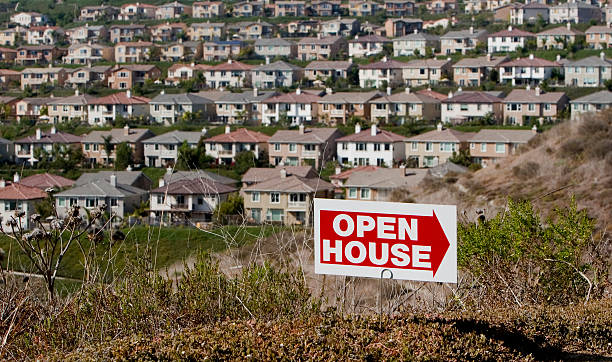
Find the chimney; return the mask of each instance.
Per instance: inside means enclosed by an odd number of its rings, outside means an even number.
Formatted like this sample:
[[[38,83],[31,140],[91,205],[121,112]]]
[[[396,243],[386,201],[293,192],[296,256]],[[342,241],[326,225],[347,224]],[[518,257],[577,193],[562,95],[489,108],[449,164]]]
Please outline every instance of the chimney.
[[[330,95],[334,93],[333,92],[332,88],[326,88],[325,91],[326,95]]]
[[[535,123],[531,129],[532,133],[536,134],[537,132],[537,125],[536,127]]]
[[[265,58],[265,64],[268,65],[270,64],[270,59],[267,55]]]
[[[191,62],[190,65],[192,68],[195,67],[195,63],[193,62]]]
[[[526,89],[528,92],[529,90],[530,92],[531,88],[530,84],[527,84]]]
[[[301,90],[302,89],[298,88],[296,90],[296,95],[301,95]]]
[[[225,134],[229,134],[231,131],[231,129],[229,125],[226,125],[225,128]]]
[[[453,92],[451,91],[449,91],[448,96],[449,99],[453,97]]]
[[[258,97],[258,89],[259,88],[255,87],[253,89],[253,95],[254,97]]]
[[[0,188],[2,188],[6,187],[6,181],[4,179],[0,179]]]
[[[162,89],[160,93],[162,95],[166,94],[165,93],[165,89]]]
[[[388,60],[387,56],[383,56],[382,61],[383,62],[387,62]]]
[[[232,59],[228,59],[228,64],[232,64]]]
[[[536,86],[535,89],[535,96],[538,97],[540,96],[540,92],[541,90],[539,86]]]
[[[457,90],[458,93],[462,92],[462,87],[459,87]]]
[[[57,132],[57,130],[55,126],[52,126],[51,130],[50,131],[51,134],[56,134]]]
[[[486,57],[487,61],[489,61],[490,63],[491,59],[491,54],[489,53],[487,53]]]
[[[110,177],[110,185],[113,187],[117,187],[117,178],[115,174],[112,174]]]
[[[349,56],[348,61],[351,65],[353,63],[353,59],[354,58],[350,57]]]
[[[355,125],[355,134],[357,134],[361,132],[361,127],[360,123],[357,122]]]
[[[534,59],[534,55],[532,54],[530,54],[529,57],[530,60],[533,60]]]
[[[126,169],[126,171],[131,172],[133,170],[131,165],[128,165]]]
[[[36,139],[39,140],[42,138],[42,133],[40,128],[37,128],[36,131]]]
[[[359,39],[359,35],[355,35],[355,38],[353,39],[358,40]]]
[[[318,39],[321,39],[321,33],[318,33],[317,36]]]
[[[441,122],[440,121],[437,125],[437,131],[441,132],[443,128],[443,126]]]
[[[571,29],[571,24],[569,21],[567,24],[567,30],[570,31]]]
[[[14,175],[13,179],[13,183],[19,183],[20,181],[20,177],[19,173],[16,172]]]
[[[281,179],[285,179],[287,177],[287,173],[286,169],[282,168],[280,171],[280,175]]]
[[[605,54],[602,50],[602,52],[600,52],[600,58],[602,61],[605,60]]]
[[[158,186],[161,187],[165,186],[165,182],[163,177],[159,179],[159,181]]]
[[[173,171],[172,167],[168,166],[166,169],[166,175],[170,175],[174,172]]]
[[[301,124],[299,126],[299,134],[303,135],[304,133],[304,126],[305,125]]]
[[[205,127],[203,127],[201,131],[201,134],[204,135],[208,132],[207,131]]]
[[[340,166],[336,166],[335,169],[335,174],[337,175],[341,173],[341,171],[342,171]]]
[[[562,55],[558,54],[556,56],[556,61],[559,62],[561,61],[561,56]]]
[[[386,92],[389,97],[392,93],[391,87],[387,87]]]
[[[418,29],[414,29],[414,34],[418,34]]]
[[[127,90],[126,92],[126,96],[127,98],[131,98],[131,90]]]
[[[469,30],[470,34],[474,34],[474,27],[472,26],[470,26]]]
[[[52,68],[52,64],[50,63],[48,66],[48,68]]]
[[[511,25],[509,26],[508,27],[508,31],[512,32],[513,28]]]
[[[124,129],[124,136],[129,136],[130,132],[130,128],[128,124],[125,125],[123,131]]]
[[[376,136],[377,132],[377,128],[375,124],[373,124],[370,129],[370,135],[372,136]]]
[[[406,87],[405,89],[405,93],[408,94],[410,94],[410,87]]]

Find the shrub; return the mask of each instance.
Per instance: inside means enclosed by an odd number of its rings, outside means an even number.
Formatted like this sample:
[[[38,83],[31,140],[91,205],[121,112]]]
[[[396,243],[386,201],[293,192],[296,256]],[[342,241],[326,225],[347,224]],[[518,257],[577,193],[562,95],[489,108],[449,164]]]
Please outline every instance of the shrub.
[[[537,176],[540,168],[539,164],[531,161],[526,162],[526,163],[512,167],[512,171],[515,177],[519,178],[521,180],[526,180],[531,179]]]

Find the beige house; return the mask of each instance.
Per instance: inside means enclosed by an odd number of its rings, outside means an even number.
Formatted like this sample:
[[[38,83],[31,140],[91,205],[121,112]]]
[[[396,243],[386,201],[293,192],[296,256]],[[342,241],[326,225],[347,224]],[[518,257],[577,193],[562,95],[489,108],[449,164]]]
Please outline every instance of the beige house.
[[[171,23],[167,22],[149,27],[150,34],[152,42],[170,42],[179,40],[180,34],[187,34],[187,25],[181,22],[175,23]]]
[[[241,152],[253,152],[255,158],[259,158],[260,154],[268,149],[268,141],[270,137],[262,133],[249,130],[245,128],[239,128],[232,132],[229,125],[225,125],[225,133],[204,140],[206,154],[216,159],[219,164],[232,164],[235,160],[235,156]]]
[[[20,72],[8,69],[0,69],[0,88],[5,89],[6,89],[13,86],[18,86],[21,80],[21,74]]]
[[[139,24],[118,24],[110,26],[109,33],[110,39],[112,43],[126,42],[130,42],[135,41],[136,38],[143,38],[147,34],[147,30],[145,25]]]
[[[233,10],[232,14],[236,17],[248,17],[259,16],[263,15],[264,7],[264,1],[241,1],[243,2],[233,3]]]
[[[584,33],[580,31],[571,29],[571,23],[567,23],[566,26],[562,26],[543,31],[536,34],[537,46],[540,49],[544,49],[548,50],[553,49],[563,49],[567,46],[575,43],[577,39],[584,37]]]
[[[169,85],[178,85],[180,82],[198,77],[198,73],[202,73],[204,70],[209,68],[210,66],[202,64],[194,64],[196,63],[186,64],[176,63],[168,68],[165,83]]]
[[[306,5],[305,1],[284,0],[282,1],[275,1],[274,6],[274,16],[279,17],[301,17],[306,15]]]
[[[138,2],[136,3],[131,3],[125,4],[121,6],[120,14],[118,16],[118,20],[124,20],[122,21],[130,20],[153,19],[155,18],[155,13],[158,7],[153,5]]]
[[[303,78],[303,70],[301,67],[282,61],[278,61],[273,63],[269,63],[269,58],[266,58],[266,64],[261,65],[252,69],[252,83],[254,87],[261,88],[271,88],[290,87]]]
[[[442,54],[448,55],[457,53],[464,54],[471,50],[474,50],[478,43],[485,43],[486,45],[488,32],[483,29],[475,29],[471,27],[467,30],[451,31],[445,34],[440,37]]]
[[[580,120],[585,115],[600,112],[606,109],[612,108],[612,92],[606,90],[602,90],[570,101],[571,107],[571,120]]]
[[[366,120],[370,119],[370,102],[381,95],[379,91],[361,92],[341,92],[333,93],[331,89],[326,89],[326,95],[319,100],[318,109],[319,120],[327,125],[334,126],[347,123],[352,117],[357,117]]]
[[[608,26],[592,26],[586,30],[585,34],[586,36],[586,41],[589,47],[596,49],[603,49],[612,48],[612,22]]]
[[[471,87],[477,87],[489,78],[491,71],[498,68],[500,64],[509,60],[508,56],[493,56],[490,54],[486,54],[488,55],[475,58],[462,58],[452,66],[453,80],[455,84],[462,87],[466,86]],[[499,82],[499,77],[494,81]]]
[[[226,63],[222,63],[205,70],[204,73],[206,80],[207,86],[211,88],[232,87],[245,87],[251,85],[251,70],[254,66],[229,59]]]
[[[409,86],[432,85],[439,84],[441,81],[448,80],[448,76],[451,72],[451,61],[449,57],[447,60],[431,59],[419,59],[410,61],[405,64],[403,68],[403,78],[405,83]]]
[[[116,45],[114,49],[115,51],[115,61],[118,63],[137,63],[145,61],[149,59],[151,50],[153,43],[149,42],[141,41],[136,42],[121,42]]]
[[[162,61],[167,61],[174,62],[182,60],[193,60],[200,59],[202,55],[202,42],[183,41],[179,40],[178,42],[169,44],[165,44],[160,46],[161,53],[160,57]]]
[[[347,78],[349,69],[354,66],[355,66],[350,58],[349,61],[311,61],[304,69],[304,78],[315,85],[320,85],[328,79],[330,78],[333,80],[340,78]]]
[[[413,165],[416,167],[434,167],[447,162],[449,158],[453,156],[453,153],[457,153],[462,149],[468,149],[468,144],[467,140],[475,134],[462,132],[452,129],[444,129],[440,122],[435,130],[427,132],[408,138],[406,142],[406,156],[408,165]]]
[[[206,91],[198,93],[202,97],[213,100],[216,108],[216,119],[221,122],[227,124],[260,124],[262,119],[263,102],[269,98],[276,96],[278,92],[264,92],[256,88],[251,91],[245,91],[241,93],[237,93],[216,91]]]
[[[31,229],[39,226],[34,224],[31,219],[33,215],[37,213],[36,206],[45,200],[49,196],[44,191],[37,188],[24,185],[18,182],[10,182],[0,178],[0,219],[9,221],[14,218],[21,226],[25,230]],[[18,212],[24,213],[22,217],[15,217]]]
[[[385,49],[385,45],[392,46],[393,42],[388,38],[377,35],[370,35],[362,36],[356,35],[355,38],[348,41],[348,53],[350,57],[367,57],[382,53]]]
[[[10,29],[0,30],[0,45],[5,46],[15,46],[15,43],[17,35],[17,30],[13,28]]]
[[[187,35],[191,41],[204,41],[219,40],[225,37],[226,31],[225,23],[211,23],[208,21],[204,23],[192,23],[187,30]]]
[[[234,38],[238,38],[244,40],[255,40],[260,38],[264,38],[272,36],[276,28],[276,26],[272,24],[259,20],[255,22],[251,21],[232,23],[227,23],[227,31],[232,33]]]
[[[334,157],[336,149],[336,145],[335,140],[343,135],[335,128],[305,128],[304,125],[300,125],[297,130],[280,130],[268,139],[269,161],[270,165],[304,166],[308,165],[318,169],[323,167],[325,163]]]
[[[406,63],[394,60],[390,60],[384,57],[381,61],[363,65],[359,65],[359,80],[361,88],[378,88],[386,86],[389,87],[397,87],[404,84],[404,69]]]
[[[134,164],[139,164],[144,163],[144,147],[142,141],[155,136],[150,130],[146,129],[130,128],[127,124],[123,129],[119,128],[115,128],[107,131],[92,131],[83,137],[81,141],[83,149],[84,158],[92,165],[114,163],[116,156],[116,149],[118,145],[125,143],[129,145],[132,150],[132,157]],[[104,137],[110,137],[112,148],[109,155],[106,154]]]
[[[21,88],[23,91],[26,87],[37,88],[44,84],[55,85],[60,87],[64,85],[68,75],[67,71],[63,68],[49,66],[46,68],[26,68],[21,73]]]
[[[237,56],[244,47],[244,43],[240,40],[236,40],[224,41],[217,40],[215,41],[206,41],[202,46],[202,59],[206,61],[223,61],[232,57]]]
[[[312,221],[312,204],[315,197],[321,198],[330,197],[333,193],[333,185],[323,180],[316,178],[306,178],[289,174],[284,168],[272,170],[278,172],[278,176],[244,188],[240,192],[244,194],[244,203],[245,213],[248,221],[256,223],[279,223],[287,225],[310,225]]]
[[[17,120],[26,119],[37,119],[41,116],[41,112],[48,109],[47,105],[49,102],[54,100],[54,97],[37,98],[33,98],[24,98],[18,101],[15,105],[15,111]]]
[[[305,61],[308,60],[329,60],[340,55],[342,52],[346,52],[348,47],[345,39],[340,36],[318,37],[302,38],[298,43],[298,50],[297,48],[298,59]]]
[[[223,2],[219,1],[208,1],[204,2],[195,2],[192,4],[193,18],[216,18],[225,15],[225,10]]]
[[[408,86],[403,92],[383,95],[370,101],[371,114],[371,121],[379,124],[388,123],[402,123],[412,120],[435,120],[440,118],[441,110],[441,100],[419,92],[413,93]]]
[[[442,122],[446,123],[459,124],[487,117],[491,117],[497,121],[501,121],[503,117],[503,113],[502,96],[501,92],[463,91],[459,91],[455,94],[450,92],[448,98],[442,101],[441,118]]]
[[[46,25],[42,26],[31,27],[26,30],[26,40],[27,44],[34,45],[54,45],[64,38],[64,31],[61,27],[53,26]]]
[[[108,86],[112,89],[131,89],[136,84],[144,84],[145,81],[150,79],[155,80],[161,78],[161,70],[154,65],[138,64],[131,65],[117,66],[112,71],[108,79]]]
[[[393,49],[395,57],[402,56],[408,56],[417,55],[424,56],[427,54],[427,50],[430,49],[432,53],[437,51],[440,47],[440,37],[436,35],[416,31],[415,32],[398,38],[393,39]]]
[[[504,124],[523,125],[529,121],[538,121],[541,123],[544,121],[556,121],[560,112],[568,105],[569,99],[563,92],[544,92],[538,87],[532,90],[529,86],[525,89],[514,89],[503,99],[504,109]]]
[[[76,90],[73,96],[57,98],[54,100],[48,103],[48,118],[55,124],[74,120],[85,121],[88,119],[88,104],[97,98],[87,94],[80,94],[78,90]]]
[[[341,184],[340,192],[343,198],[351,200],[378,201],[390,201],[394,190],[415,186],[422,181],[427,173],[427,170],[419,169],[411,169],[403,167],[395,168],[389,168],[373,166],[361,166],[330,176],[332,183],[336,185]]]
[[[474,162],[480,164],[484,167],[494,164],[504,158],[516,153],[516,151],[520,146],[525,144],[538,133],[535,127],[531,130],[488,129],[483,129],[478,132],[467,139],[469,143],[470,153]]]
[[[53,149],[56,147],[61,148],[65,148],[69,147],[76,148],[81,146],[82,137],[62,132],[57,131],[54,125],[49,132],[42,132],[38,127],[33,135],[28,136],[14,141],[15,151],[15,162],[18,164],[22,164],[27,163],[33,166],[38,162],[37,155],[38,152],[45,152],[49,158],[53,160]]]
[[[98,44],[73,44],[68,49],[68,54],[63,58],[64,64],[89,64],[102,61],[107,61],[112,62],[114,59],[114,49],[115,48]]]
[[[382,9],[383,5],[373,1],[363,0],[349,0],[348,9],[349,16],[355,17],[374,16],[379,9]]]
[[[423,29],[423,22],[421,19],[409,18],[405,18],[390,18],[385,21],[384,28],[386,36],[391,38],[400,37],[414,32],[415,30],[420,31]]]
[[[601,52],[599,57],[593,56],[570,62],[564,64],[565,86],[584,87],[603,87],[606,81],[612,79],[612,59],[605,57],[605,53]]]
[[[175,19],[183,17],[181,16],[192,17],[192,6],[182,4],[177,1],[160,5],[159,5],[155,11],[155,19]]]
[[[65,83],[73,87],[86,87],[92,85],[97,82],[101,84],[106,86],[108,83],[108,78],[110,75],[112,70],[111,66],[94,66],[88,65],[88,66],[75,69],[68,74],[68,78]]]
[[[84,43],[93,42],[91,43],[96,43],[109,39],[109,34],[108,29],[103,25],[92,25],[86,24],[83,26],[77,27],[66,30],[66,34],[71,44]]]

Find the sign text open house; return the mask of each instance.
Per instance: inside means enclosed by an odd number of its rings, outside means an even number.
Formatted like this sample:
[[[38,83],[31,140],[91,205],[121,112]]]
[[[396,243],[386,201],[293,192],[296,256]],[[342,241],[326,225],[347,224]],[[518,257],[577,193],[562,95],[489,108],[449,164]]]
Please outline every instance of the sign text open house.
[[[315,199],[315,273],[373,277],[379,277],[382,269],[391,269],[395,279],[448,282],[456,282],[456,207],[445,205],[429,205],[342,200]]]

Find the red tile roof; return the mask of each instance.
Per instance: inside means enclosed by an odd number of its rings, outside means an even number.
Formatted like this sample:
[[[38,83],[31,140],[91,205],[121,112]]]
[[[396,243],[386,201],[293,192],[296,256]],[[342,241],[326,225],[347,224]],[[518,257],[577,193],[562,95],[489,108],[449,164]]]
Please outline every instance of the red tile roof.
[[[119,42],[116,44],[117,46],[121,45],[126,46],[132,46],[149,47],[153,46],[153,43],[151,42],[141,41],[138,41],[134,42]]]
[[[229,62],[219,64],[215,66],[210,67],[209,70],[215,70],[213,71],[220,70],[230,71],[241,70],[249,70],[255,67],[256,66],[246,64],[238,61],[231,61],[231,63]]]
[[[417,91],[416,93],[426,95],[433,98],[437,99],[441,101],[447,99],[447,95],[428,89],[424,89],[424,90]]]
[[[204,142],[209,143],[258,143],[267,142],[270,137],[264,134],[259,132],[251,131],[245,128],[240,128],[235,131],[228,133],[221,134],[204,140]]]
[[[290,93],[282,94],[278,96],[272,97],[264,101],[263,103],[271,104],[282,103],[298,103],[302,104],[315,103],[317,102],[322,98],[317,95],[307,92],[302,91],[300,94],[294,93]]]
[[[14,183],[6,181],[5,187],[0,187],[0,200],[28,200],[43,199],[47,197],[47,194],[43,191],[37,188],[24,185],[18,183]]]
[[[127,96],[127,92],[120,92],[96,99],[90,102],[90,104],[112,105],[139,104],[148,104],[150,101],[150,99],[145,97],[132,95],[129,97]]]
[[[44,190],[57,187],[58,188],[70,187],[74,185],[75,181],[61,176],[47,173],[37,174],[26,177],[20,180],[19,183],[26,186],[33,187]]]
[[[476,91],[460,92],[455,95],[451,98],[447,98],[447,99],[441,102],[446,103],[484,103],[482,104],[498,103],[502,101],[502,99],[493,95],[489,94],[485,92]]]
[[[406,63],[394,60],[385,60],[387,61],[382,60],[384,61],[379,61],[377,62],[359,66],[360,69],[402,69],[406,67],[407,65]]]
[[[57,132],[53,133],[49,132],[41,132],[41,136],[40,139],[37,139],[36,134],[25,137],[15,141],[15,143],[19,144],[28,143],[42,143],[46,144],[51,143],[80,143],[82,138],[83,137],[61,132]]]

